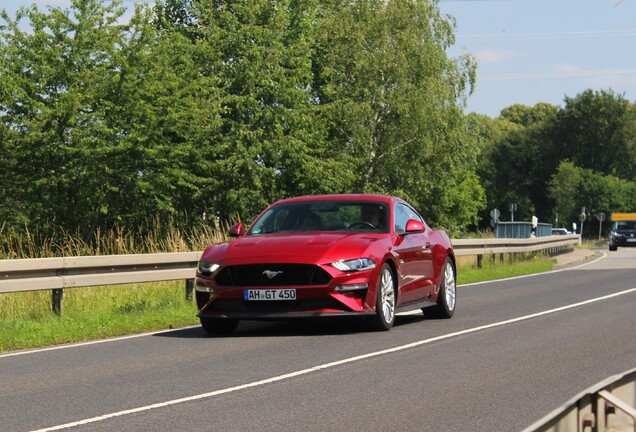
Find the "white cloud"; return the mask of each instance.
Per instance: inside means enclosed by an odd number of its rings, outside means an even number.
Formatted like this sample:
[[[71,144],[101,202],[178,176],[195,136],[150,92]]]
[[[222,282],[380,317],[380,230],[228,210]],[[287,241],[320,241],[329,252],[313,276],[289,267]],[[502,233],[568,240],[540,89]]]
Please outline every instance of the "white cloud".
[[[482,50],[480,51],[476,51],[472,53],[478,60],[479,64],[498,64],[503,63],[510,59],[514,57],[514,51],[510,50]]]

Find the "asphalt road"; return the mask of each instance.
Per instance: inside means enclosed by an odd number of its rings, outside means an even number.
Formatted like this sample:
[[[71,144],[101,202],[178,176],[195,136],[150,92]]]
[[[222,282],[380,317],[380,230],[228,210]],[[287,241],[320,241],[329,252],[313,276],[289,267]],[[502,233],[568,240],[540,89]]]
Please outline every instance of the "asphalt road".
[[[621,249],[584,266],[536,276],[458,287],[458,310],[451,320],[425,320],[421,314],[400,316],[391,332],[369,333],[358,320],[273,323],[241,323],[234,337],[210,338],[198,327],[79,345],[0,355],[0,431],[64,430],[81,431],[314,431],[519,431],[582,391],[608,377],[636,367],[636,249]]]

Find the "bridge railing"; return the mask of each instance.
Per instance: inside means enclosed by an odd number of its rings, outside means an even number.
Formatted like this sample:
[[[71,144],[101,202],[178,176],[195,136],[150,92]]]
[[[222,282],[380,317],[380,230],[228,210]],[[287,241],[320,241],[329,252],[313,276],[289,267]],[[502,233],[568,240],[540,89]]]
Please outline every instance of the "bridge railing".
[[[587,431],[604,432],[623,432],[627,431],[636,432],[636,368],[622,374],[611,377],[587,389],[526,429],[522,432],[583,432]]]

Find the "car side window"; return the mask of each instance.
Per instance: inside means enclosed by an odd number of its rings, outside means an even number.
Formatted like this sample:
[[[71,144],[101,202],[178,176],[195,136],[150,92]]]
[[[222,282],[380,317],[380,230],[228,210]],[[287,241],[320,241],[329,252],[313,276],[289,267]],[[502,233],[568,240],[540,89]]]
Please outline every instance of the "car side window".
[[[402,203],[396,203],[395,207],[394,218],[394,228],[396,233],[404,233],[406,230],[406,224],[409,219],[414,219],[419,221],[423,223],[422,219],[414,210],[407,206]]]

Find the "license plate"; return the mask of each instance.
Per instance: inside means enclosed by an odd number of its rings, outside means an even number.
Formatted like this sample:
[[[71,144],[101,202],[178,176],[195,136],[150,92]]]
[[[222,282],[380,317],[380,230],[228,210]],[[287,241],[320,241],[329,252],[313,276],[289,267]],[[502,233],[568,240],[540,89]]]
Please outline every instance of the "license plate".
[[[245,289],[244,292],[244,301],[271,301],[292,300],[296,300],[296,289]]]
[[[629,238],[625,241],[630,242],[636,242],[636,238]]]

